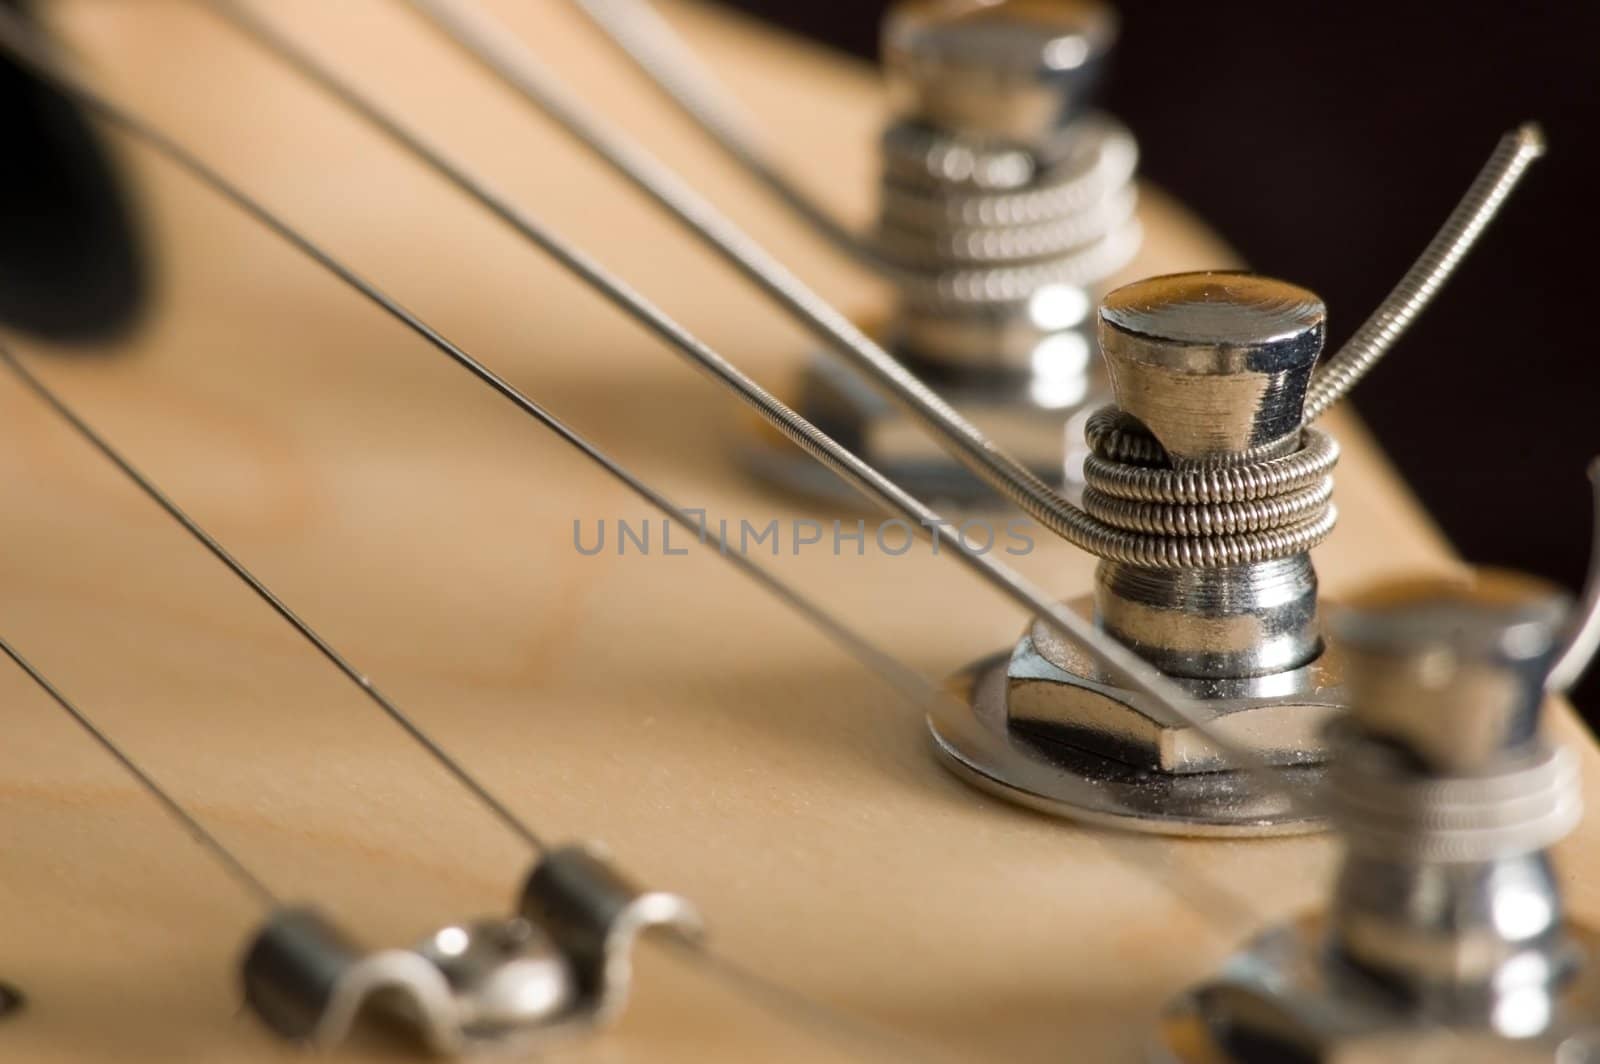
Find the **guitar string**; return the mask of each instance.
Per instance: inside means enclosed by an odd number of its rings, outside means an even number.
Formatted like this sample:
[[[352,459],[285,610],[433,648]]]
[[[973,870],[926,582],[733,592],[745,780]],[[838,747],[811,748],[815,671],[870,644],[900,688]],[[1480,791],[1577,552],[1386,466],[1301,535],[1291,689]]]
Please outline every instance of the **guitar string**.
[[[450,349],[447,341],[374,288],[358,278],[191,156],[173,156],[173,151],[183,151],[171,142],[151,140],[147,135],[145,140],[201,179],[342,278],[497,389],[504,396],[537,417],[533,403],[458,349]],[[822,610],[806,602],[798,592],[779,586],[776,593],[922,709],[927,710],[938,700],[949,697],[927,680],[839,624]],[[0,349],[0,357],[59,413],[82,432],[148,492],[156,491],[148,479],[137,475],[130,463],[116,455],[105,441],[97,439],[87,425],[77,418],[12,356]],[[140,131],[129,123],[130,116],[112,108],[105,101],[59,70],[39,69],[64,89],[128,132]],[[627,475],[563,425],[546,414],[541,418],[568,442],[628,481]],[[1220,923],[1237,922],[1237,914],[1245,909],[1223,893],[1216,895],[1215,905],[1193,907]],[[780,583],[733,550],[723,549],[719,553],[769,587]],[[0,15],[0,41],[9,50],[29,43]],[[662,509],[688,529],[698,530],[700,525],[683,512]],[[1121,850],[1123,841],[1130,843],[1128,852],[1141,853],[1133,849],[1133,840],[1106,833],[1105,841]],[[663,500],[634,479],[632,485],[659,507]],[[175,518],[182,513],[168,498],[162,503]],[[191,519],[179,521],[193,533],[201,530]],[[37,58],[24,53],[18,56],[28,62]],[[724,968],[732,968],[731,962],[723,958]],[[142,131],[160,137],[153,129]],[[1192,903],[1193,896],[1179,895]],[[210,544],[220,548],[209,536]]]
[[[883,265],[875,249],[784,172],[755,132],[757,122],[717,80],[715,76],[653,6],[634,0],[574,0],[574,6],[616,47],[646,74],[647,78],[724,151],[840,251],[876,269]]]
[[[485,15],[471,15],[454,0],[412,0],[443,32],[569,131],[736,265],[761,288],[820,335],[919,421],[953,458],[1049,530],[1093,554],[1100,523],[998,449],[895,360],[864,335],[643,149],[582,111],[578,102],[560,90],[535,60]],[[1345,395],[1391,349],[1454,273],[1545,144],[1537,124],[1527,123],[1504,136],[1448,218],[1404,276],[1347,342],[1318,366],[1309,389],[1302,424],[1308,427]],[[574,0],[579,9],[661,89],[736,156],[760,155],[730,100],[670,25],[644,0]]]
[[[792,410],[626,283],[477,178],[256,15],[229,0],[198,0],[203,6],[378,130],[578,277],[615,306],[732,391],[791,441],[879,506],[908,520],[912,531],[951,549],[950,556],[969,568],[985,582],[1078,643],[1092,659],[1150,697],[1167,722],[1192,729],[1227,759],[1229,767],[1248,775],[1303,817],[1318,816],[1305,800],[1285,785],[1278,770],[1257,753],[1210,728],[1204,713],[1181,687],[1085,618],[1057,602],[1011,568],[968,547],[949,522]]]
[[[555,434],[651,506],[692,534],[703,534],[716,553],[802,617],[923,712],[931,712],[953,696],[833,616],[827,610],[731,546],[718,531],[679,507],[523,392],[507,382],[378,288],[358,275],[274,214],[208,169],[203,181],[402,323]],[[79,434],[279,614],[369,694],[381,698],[377,688],[330,645],[215,538],[72,409],[1,343],[0,362]],[[450,771],[505,821],[515,816],[456,761]],[[0,46],[9,46],[4,15],[0,13]],[[444,754],[440,743],[429,741],[423,747],[436,757]],[[534,838],[530,828],[523,823],[514,830],[524,838]],[[408,731],[415,736],[422,731],[414,721]],[[191,165],[183,169],[201,176]],[[1221,903],[1212,912],[1228,909]]]
[[[64,72],[46,67],[36,54],[30,54],[29,42],[19,28],[0,19],[0,31],[5,47],[71,95],[100,113],[114,124],[132,133],[143,134],[146,141],[195,175],[253,215],[306,252],[313,258],[342,277],[427,338],[434,341],[436,347],[443,339],[369,286],[358,283],[359,279],[350,274],[318,249],[311,245],[242,194],[208,170],[193,157],[186,154],[174,143],[167,141],[152,129],[141,129],[129,121],[130,116],[120,112],[78,84],[72,82]],[[853,649],[866,664],[899,688],[903,694],[909,693],[921,708],[927,709],[932,702],[927,693],[933,686],[924,678],[900,665],[888,656],[872,649],[870,644],[861,639]],[[92,439],[104,453],[128,473],[174,516],[204,543],[213,548],[213,552],[226,561],[226,554],[214,540],[207,536],[168,499],[156,492],[153,485],[136,473],[132,467],[115,455],[102,440],[96,440],[86,425],[72,415],[59,401],[45,394],[40,395],[61,414]],[[770,999],[790,998],[792,1002],[801,1002],[805,1007],[803,1011],[810,1013],[829,1012],[826,1007],[811,1001],[782,986],[758,976],[726,958],[707,953],[707,957],[715,961],[724,976],[763,984],[760,995]],[[802,611],[838,641],[839,633],[848,633],[820,611],[802,606]],[[250,577],[236,561],[228,565],[265,597],[271,594],[258,581]],[[37,378],[32,378],[18,362],[5,353],[7,363],[34,386],[36,391],[43,388]],[[1224,898],[1225,904],[1216,905],[1216,911],[1227,909],[1233,914],[1243,910],[1229,898]],[[699,525],[680,512],[677,517],[680,523],[691,529],[698,529]],[[531,403],[517,393],[506,395],[525,408]],[[570,431],[561,433],[582,450],[588,450],[587,446],[571,437]],[[783,596],[793,604],[804,602],[795,592]],[[736,562],[744,560],[735,552],[727,552],[723,555]],[[484,379],[488,372],[479,365],[474,373]],[[1123,840],[1113,835],[1108,841],[1119,845]],[[505,394],[504,382],[491,381]],[[949,697],[934,690],[934,697]],[[892,1032],[879,1032],[895,1037],[901,1037]],[[287,608],[276,602],[281,612]],[[1233,915],[1223,917],[1231,922]],[[524,829],[520,834],[532,835]],[[482,788],[473,788],[478,794]],[[757,573],[758,579],[766,575]],[[1197,904],[1197,911],[1204,911]],[[463,775],[465,770],[457,767]]]
[[[789,1013],[804,1029],[820,1026],[850,1040],[889,1045],[898,1059],[926,1059],[928,1051],[903,1034],[828,1007],[693,940],[668,940],[698,955],[713,975],[770,1008]],[[0,343],[0,362],[34,395],[193,536],[330,658],[334,657],[326,644],[255,576],[22,363],[8,347]],[[730,549],[717,533],[707,530],[708,545],[802,615],[916,705],[928,710],[939,695],[932,683],[877,648],[770,573]],[[148,790],[189,833],[224,864],[229,873],[274,908],[278,900],[251,871],[141,768],[2,639],[0,647],[41,685]],[[700,524],[551,416],[551,428],[687,530],[698,531]],[[454,761],[453,773],[474,795],[487,799],[502,817],[513,816],[519,834],[538,853],[544,845],[483,786]],[[424,746],[438,758],[443,752],[431,739]],[[415,725],[407,731],[415,737],[424,733]]]
[[[561,104],[551,115],[720,255],[769,298],[817,336],[911,415],[938,445],[1027,514],[1068,539],[1077,538],[1082,517],[1059,518],[1062,507],[1073,508],[1032,472],[1005,452],[919,378],[715,208],[642,149],[607,131],[571,99],[556,100],[546,77],[539,86],[519,68],[524,58],[501,52],[494,57],[501,76],[513,75],[520,91],[537,95],[542,105]],[[239,0],[197,0],[349,106],[478,201],[537,243],[543,240],[527,230],[539,224],[504,203],[489,203],[485,187],[373,104]],[[472,40],[472,49],[487,36],[470,28],[458,7],[452,13],[439,5],[415,5],[447,35]]]
[[[345,657],[181,507],[72,410],[6,347],[0,344],[0,361],[35,395],[217,559],[312,646],[488,810],[537,854],[547,849],[539,836],[478,780],[437,741]]]
[[[871,357],[873,343],[724,215],[640,147],[610,131],[543,72],[530,53],[495,47],[488,16],[474,26],[468,13],[450,0],[410,0],[411,6],[479,62],[510,85],[726,257],[786,309],[853,360],[941,440],[979,440],[986,450],[950,449],[959,460],[1050,529],[1070,540],[1072,505],[988,443],[933,393],[918,394],[920,382],[906,373],[911,388],[902,390],[898,364],[883,351],[881,362]],[[728,94],[646,0],[575,0],[576,6],[737,161],[839,249],[868,265],[886,268],[875,252],[772,164]],[[1441,288],[1492,219],[1529,164],[1545,152],[1542,132],[1531,122],[1505,135],[1449,218],[1402,279],[1350,340],[1318,369],[1303,420],[1308,426],[1345,395],[1395,343]]]
[[[718,532],[709,528],[547,411],[552,431],[684,530],[698,534],[704,528],[709,548],[797,614],[902,697],[914,709],[929,714],[954,698],[935,682],[875,644],[769,570],[736,551]],[[0,362],[25,388],[253,590],[283,615],[290,609],[163,490],[81,416],[60,395],[25,365],[12,349],[0,341]],[[1191,875],[1192,892],[1178,892],[1178,897],[1219,927],[1233,926],[1249,907],[1219,884],[1198,885]],[[1116,855],[1150,875],[1152,867],[1135,839],[1113,832],[1101,832],[1102,840],[1116,847],[1125,842],[1128,849]],[[1066,788],[1081,786],[1087,798],[1089,786],[1064,779]],[[471,793],[489,793],[480,783]],[[302,621],[295,629],[303,633],[309,626]],[[517,833],[525,838],[533,833],[525,828]]]
[[[82,710],[66,696],[7,640],[0,636],[0,651],[8,657],[39,687],[96,743],[128,772],[135,780],[196,843],[218,861],[230,876],[266,908],[273,909],[280,905],[276,895],[235,853],[219,840],[129,754]]]
[[[66,700],[40,675],[7,644],[0,640],[0,644],[8,654],[135,776],[142,784],[177,816],[197,839],[217,854],[241,880],[270,902],[271,895],[258,880],[196,822],[191,818],[102,733]],[[752,978],[751,972],[739,972],[724,960],[722,963],[746,982]],[[787,988],[771,983],[769,988],[781,994],[788,993]],[[425,742],[421,735],[413,732],[413,737]],[[802,1003],[809,1005],[814,1004],[799,997]],[[316,641],[315,636],[308,632],[312,639]]]
[[[892,1051],[895,1059],[927,1061],[929,1051],[905,1034],[835,1010],[687,937],[676,936],[665,939],[666,945],[684,950],[708,973],[771,1010],[789,1014],[800,1026],[814,1033],[817,1029],[852,1042],[863,1042]],[[265,909],[276,910],[282,906],[277,894],[237,854],[214,835],[79,706],[69,699],[7,639],[0,635],[0,653],[4,653],[145,790],[180,827]],[[29,375],[11,351],[0,345],[0,360],[21,376],[30,389],[77,428],[83,425],[49,390]],[[108,453],[91,431],[83,434],[103,453]]]

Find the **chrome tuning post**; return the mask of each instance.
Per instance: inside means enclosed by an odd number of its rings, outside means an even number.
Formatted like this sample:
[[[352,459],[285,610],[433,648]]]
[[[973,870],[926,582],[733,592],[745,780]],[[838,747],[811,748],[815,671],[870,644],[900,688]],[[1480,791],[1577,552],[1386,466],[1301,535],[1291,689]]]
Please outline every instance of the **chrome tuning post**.
[[[1332,476],[1339,449],[1311,424],[1350,391],[1433,299],[1545,146],[1539,126],[1526,123],[1502,137],[1462,199],[1395,289],[1340,350],[1311,372],[1324,341],[1324,307],[1314,294],[1293,285],[1243,273],[1199,272],[1153,278],[1114,290],[1100,307],[1099,341],[1115,401],[1086,418],[1082,508],[1060,497],[1024,507],[1067,540],[1100,558],[1094,595],[1070,605],[1184,689],[1192,704],[1183,715],[1166,712],[1123,678],[1096,667],[1085,650],[1037,621],[1011,653],[980,662],[956,678],[970,709],[929,714],[936,748],[952,769],[982,788],[1042,810],[1134,830],[1183,834],[1278,834],[1321,829],[1326,823],[1315,802],[1327,752],[1322,726],[1343,707],[1338,648],[1318,626],[1317,581],[1308,553],[1333,529]],[[1600,620],[1590,620],[1575,647],[1600,643]]]
[[[1566,597],[1523,577],[1484,573],[1471,584],[1420,581],[1386,586],[1335,615],[1333,625],[1344,641],[1352,711],[1332,728],[1336,758],[1328,779],[1329,802],[1345,851],[1327,912],[1271,930],[1227,963],[1221,974],[1176,1001],[1163,1021],[1157,1058],[1165,1062],[1405,1060],[1600,1061],[1600,936],[1567,920],[1548,851],[1581,817],[1575,757],[1540,732],[1540,710],[1553,675],[1570,681],[1593,646],[1573,650],[1585,626],[1573,623]]]
[[[1331,472],[1338,450],[1330,437],[1302,424],[1302,406],[1324,338],[1324,304],[1305,288],[1250,274],[1208,272],[1156,277],[1117,289],[1101,305],[1099,337],[1116,401],[1089,418],[1084,512],[1091,523],[1085,546],[1100,558],[1093,595],[1070,604],[1185,689],[1207,716],[1201,724],[1281,771],[1273,774],[1288,792],[1307,798],[1315,791],[1325,757],[1323,726],[1344,704],[1334,652],[1318,623],[1317,580],[1308,552],[1334,527]],[[1011,652],[979,664],[960,678],[986,739],[932,722],[937,744],[955,768],[982,785],[1035,807],[1132,829],[1183,834],[1273,834],[1319,829],[1308,801],[1288,802],[1263,774],[1224,771],[1226,758],[1193,727],[1178,725],[1048,626],[1035,622]]]
[[[340,1044],[368,1007],[414,1035],[424,1051],[452,1055],[535,1045],[589,1031],[615,1018],[627,1002],[634,942],[646,930],[659,927],[696,941],[702,926],[694,906],[676,895],[637,890],[592,849],[573,845],[547,852],[530,873],[513,917],[477,920],[442,928],[411,949],[368,950],[356,944],[314,909],[278,908],[250,945],[241,968],[246,1002],[278,1035],[322,1049]]]
[[[1113,12],[1098,3],[1030,0],[904,0],[884,22],[883,55],[898,115],[883,133],[880,209],[868,254],[892,282],[897,298],[892,318],[880,332],[892,352],[1000,447],[1053,486],[1063,483],[1065,428],[1070,415],[1103,396],[1104,378],[1094,353],[1092,311],[1106,278],[1130,262],[1140,243],[1133,179],[1139,153],[1129,131],[1091,106],[1118,29]],[[799,403],[802,414],[921,498],[971,503],[993,499],[991,491],[923,435],[901,410],[832,358],[820,356],[807,370]],[[782,479],[804,478],[801,488],[827,490],[804,468],[781,465],[766,471]]]

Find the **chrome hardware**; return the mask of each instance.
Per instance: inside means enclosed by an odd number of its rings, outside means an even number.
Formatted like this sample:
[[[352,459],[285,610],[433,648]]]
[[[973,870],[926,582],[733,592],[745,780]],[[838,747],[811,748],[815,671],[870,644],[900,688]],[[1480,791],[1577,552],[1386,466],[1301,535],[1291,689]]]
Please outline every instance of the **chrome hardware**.
[[[883,133],[879,216],[870,242],[872,256],[898,292],[897,306],[881,337],[893,352],[998,445],[1049,484],[1063,482],[1066,424],[1074,411],[1104,394],[1090,319],[1104,279],[1130,262],[1140,243],[1133,182],[1138,153],[1133,136],[1116,121],[1089,108],[1117,31],[1112,11],[1092,2],[908,0],[896,6],[884,24],[883,55],[898,116]],[[992,499],[991,491],[924,437],[898,408],[884,401],[853,373],[818,360],[803,383],[802,411],[918,495],[964,502]],[[759,469],[808,491],[821,486],[798,469],[756,455]]]
[[[1316,626],[1316,579],[1307,551],[1332,529],[1331,456],[1305,469],[1300,418],[1307,387],[1323,342],[1325,310],[1317,296],[1297,286],[1246,274],[1198,273],[1151,279],[1121,288],[1108,297],[1101,311],[1101,342],[1120,414],[1106,413],[1107,432],[1091,440],[1092,456],[1086,467],[1085,510],[1124,533],[1128,542],[1107,544],[1096,580],[1096,613],[1104,627],[1168,674],[1232,680],[1281,672],[1307,665],[1322,649]]]
[[[1093,598],[1072,605],[1182,687],[1207,714],[1209,729],[1284,771],[1291,792],[1309,796],[1320,779],[1324,726],[1345,704],[1337,660],[1318,624],[1317,579],[1307,551],[1330,532],[1336,515],[1330,501],[1337,449],[1330,437],[1302,425],[1302,408],[1324,337],[1325,308],[1313,293],[1293,285],[1245,273],[1207,272],[1152,278],[1109,293],[1100,310],[1100,343],[1116,402],[1090,417],[1083,503],[1086,548],[1101,556]],[[962,772],[1031,805],[1151,831],[1214,834],[1260,834],[1315,830],[1322,821],[1266,790],[1266,779],[1232,779],[1223,756],[1192,727],[1175,727],[1154,714],[1137,692],[1092,666],[1072,643],[1034,625],[1006,660],[990,660],[962,679],[973,691],[973,714],[987,737],[973,744],[979,729],[934,720],[935,739]],[[1094,780],[1098,800],[1086,811],[1072,780]]]
[[[625,1005],[631,976],[631,954],[636,937],[650,928],[670,929],[691,940],[700,936],[700,920],[692,905],[675,895],[637,890],[589,848],[567,846],[544,855],[528,877],[514,917],[481,919],[442,928],[411,949],[366,950],[314,910],[302,908],[278,908],[253,941],[242,964],[246,1003],[280,1036],[324,1048],[340,1044],[369,1004],[386,1019],[412,1031],[424,1049],[443,1055],[527,1045],[581,1033],[612,1020]]]
[[[1486,573],[1470,585],[1423,581],[1384,588],[1333,618],[1347,657],[1351,712],[1334,726],[1335,763],[1329,774],[1329,800],[1345,851],[1327,914],[1272,930],[1227,963],[1220,975],[1176,1001],[1164,1019],[1156,1058],[1168,1062],[1393,1059],[1576,1061],[1600,1059],[1600,936],[1567,922],[1548,850],[1580,817],[1580,794],[1572,751],[1552,746],[1540,733],[1540,709],[1556,662],[1566,662],[1575,626],[1566,597],[1521,578]]]
[[[1539,127],[1528,123],[1506,134],[1423,254],[1349,342],[1308,376],[1322,337],[1322,304],[1304,289],[1240,273],[1181,274],[1130,285],[1106,298],[1099,336],[1118,402],[1086,417],[1082,507],[1056,494],[1012,490],[1013,477],[986,478],[1046,527],[1101,558],[1093,601],[1071,604],[1188,692],[1206,712],[1183,714],[1186,727],[1165,727],[1130,685],[1074,663],[1072,648],[1051,649],[1031,634],[1010,655],[981,662],[954,681],[971,703],[966,712],[943,706],[927,718],[937,748],[952,769],[982,788],[1047,811],[1139,830],[1196,834],[1259,834],[1316,829],[1323,820],[1307,797],[1318,785],[1323,745],[1310,736],[1345,700],[1338,683],[1338,649],[1316,626],[1316,579],[1307,552],[1330,533],[1337,515],[1330,502],[1337,446],[1310,424],[1351,389],[1431,301],[1545,146]],[[1592,597],[1552,675],[1560,678],[1600,640],[1600,601]],[[1224,761],[1206,746],[1226,745],[1233,765],[1255,763],[1249,774],[1207,772]]]

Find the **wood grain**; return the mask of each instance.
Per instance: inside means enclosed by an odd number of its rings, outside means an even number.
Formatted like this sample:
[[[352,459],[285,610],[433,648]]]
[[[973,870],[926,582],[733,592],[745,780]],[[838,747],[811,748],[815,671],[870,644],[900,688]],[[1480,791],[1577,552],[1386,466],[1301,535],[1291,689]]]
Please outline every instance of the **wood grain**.
[[[1131,1059],[1164,998],[1208,970],[1247,932],[1316,902],[1333,853],[1325,840],[1175,842],[1117,837],[1048,820],[980,796],[944,773],[928,754],[919,715],[708,553],[580,556],[572,523],[645,518],[643,507],[390,320],[162,163],[122,143],[161,272],[157,303],[135,334],[97,357],[53,357],[25,344],[32,365],[536,826],[554,839],[604,839],[640,879],[698,900],[722,950],[774,978],[960,1059]],[[0,627],[287,897],[315,900],[373,943],[407,943],[442,922],[505,909],[528,856],[459,789],[223,571],[14,385],[2,382]],[[836,516],[771,493],[741,475],[729,445],[740,416],[729,399],[469,205],[186,3],[58,0],[53,17],[98,77],[686,506],[753,522]],[[13,669],[0,679],[12,726],[0,757],[4,852],[0,901],[0,975],[27,989],[32,1008],[0,1027],[0,1056],[33,1062],[278,1060],[292,1057],[238,1010],[234,964],[257,913],[246,899]],[[811,344],[615,180],[382,0],[276,0],[273,14],[769,385],[790,381]],[[770,128],[783,156],[845,214],[866,216],[880,106],[871,72],[703,8],[668,10]],[[578,86],[852,313],[881,309],[884,293],[763,200],[581,24],[564,4],[490,3]],[[1025,619],[920,547],[903,557],[810,552],[767,560],[889,648],[936,676],[1014,639]],[[572,1061],[812,1060],[863,1054],[758,1008],[677,960],[646,951],[636,1004],[612,1034],[551,1054]],[[1339,416],[1341,527],[1316,556],[1329,594],[1382,574],[1457,565],[1356,423]],[[1136,273],[1225,264],[1228,250],[1152,189],[1142,208],[1153,240]],[[1044,538],[1019,566],[1068,597],[1089,587],[1091,560]],[[1592,820],[1564,847],[1566,887],[1580,913],[1599,911]],[[1219,890],[1236,896],[1226,917],[1194,906]],[[348,1059],[389,1059],[390,1047],[362,1045]]]

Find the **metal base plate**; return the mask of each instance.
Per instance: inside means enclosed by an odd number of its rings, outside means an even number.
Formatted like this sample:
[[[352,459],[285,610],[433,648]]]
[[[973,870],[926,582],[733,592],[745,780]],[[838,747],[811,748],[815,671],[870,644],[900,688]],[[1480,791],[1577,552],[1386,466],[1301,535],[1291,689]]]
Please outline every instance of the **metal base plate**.
[[[1229,772],[1169,774],[1143,770],[1062,744],[1017,733],[1008,727],[1005,702],[1008,653],[986,658],[956,675],[950,683],[957,697],[929,715],[927,723],[939,756],[952,771],[977,787],[1011,801],[1054,815],[1139,832],[1195,836],[1261,836],[1301,834],[1325,830],[1327,821],[1302,815],[1319,787],[1325,770],[1321,765],[1294,766],[1280,770],[1290,798],[1280,791],[1267,792],[1252,776]]]
[[[1600,1059],[1600,1032],[1595,1005],[1600,1002],[1600,980],[1592,963],[1578,967],[1575,977],[1539,1010],[1547,1025],[1536,1034],[1507,1035],[1486,1024],[1472,1025],[1412,1014],[1376,989],[1332,974],[1324,956],[1322,916],[1313,915],[1267,931],[1230,958],[1216,978],[1190,990],[1167,1005],[1147,1058],[1155,1064],[1239,1064],[1268,1060],[1365,1061],[1413,1061],[1422,1064],[1576,1064]],[[1568,937],[1577,950],[1592,959],[1597,945],[1595,933],[1582,925],[1568,925]]]

